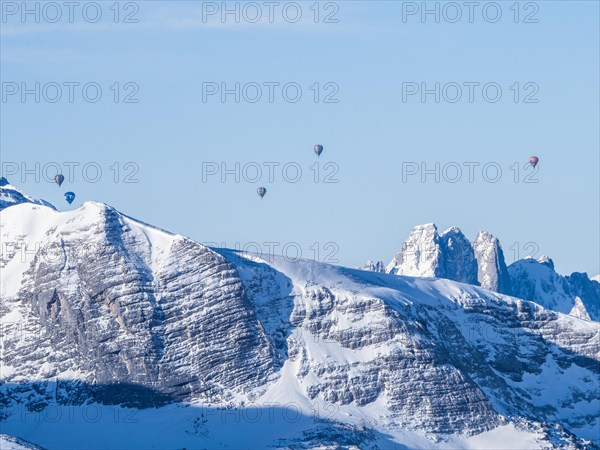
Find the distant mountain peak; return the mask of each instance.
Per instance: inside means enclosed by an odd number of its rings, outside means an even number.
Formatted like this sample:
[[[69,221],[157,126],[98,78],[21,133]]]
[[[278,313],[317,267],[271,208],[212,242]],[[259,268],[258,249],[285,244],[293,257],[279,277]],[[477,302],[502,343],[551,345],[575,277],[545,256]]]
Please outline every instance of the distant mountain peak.
[[[386,268],[386,272],[400,275],[404,275],[426,277],[441,277],[442,270],[440,262],[440,237],[438,233],[436,225],[432,223],[429,223],[415,226],[408,237],[403,244],[400,250]]]
[[[510,293],[510,280],[502,248],[498,239],[493,235],[485,231],[479,231],[473,245],[478,267],[478,272],[477,277],[481,286],[487,289],[506,294]]]
[[[45,206],[55,210],[57,209],[50,203],[41,199],[36,199],[14,186],[4,177],[0,177],[0,211],[8,207],[24,203],[31,203]]]
[[[462,234],[462,232],[458,226],[451,226],[441,233],[441,235],[444,235],[449,233],[458,234],[458,233]]]
[[[537,259],[529,257],[516,261],[508,267],[512,286],[511,295],[527,300],[533,301],[547,308],[588,320],[600,321],[600,283],[590,280],[587,274],[575,272],[569,276],[560,275],[555,270],[554,261],[545,255]]]
[[[477,265],[471,244],[462,232],[458,226],[452,226],[439,234],[436,224],[428,223],[415,226],[397,254],[387,267],[386,272],[402,275],[425,277],[439,277],[467,283],[477,285]]]
[[[547,255],[543,255],[537,259],[537,262],[541,264],[547,265],[549,267],[554,270],[555,267],[554,264],[553,260]]]
[[[368,260],[363,268],[363,270],[367,271],[383,273],[385,272],[385,266],[383,262],[384,261],[379,261],[375,262]]]

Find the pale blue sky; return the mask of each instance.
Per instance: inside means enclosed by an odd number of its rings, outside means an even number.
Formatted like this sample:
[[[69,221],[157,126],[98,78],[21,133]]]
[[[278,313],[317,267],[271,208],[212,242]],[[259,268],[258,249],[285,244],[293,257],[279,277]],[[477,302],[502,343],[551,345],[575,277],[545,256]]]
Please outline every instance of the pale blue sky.
[[[472,24],[464,16],[458,23],[437,22],[429,15],[425,24],[415,14],[402,21],[402,10],[412,7],[406,2],[336,2],[338,23],[323,23],[323,16],[336,10],[321,2],[319,23],[314,24],[312,2],[300,3],[303,15],[298,23],[288,23],[276,9],[273,22],[246,23],[211,16],[203,23],[201,2],[138,2],[137,23],[112,23],[112,2],[101,2],[103,15],[99,23],[86,23],[76,10],[73,21],[22,23],[18,15],[7,15],[0,31],[3,92],[13,83],[98,82],[104,95],[96,104],[87,103],[77,90],[72,104],[64,97],[56,103],[8,96],[2,104],[1,162],[35,164],[79,162],[73,183],[64,182],[63,188],[19,174],[8,176],[12,183],[65,209],[64,190],[76,191],[75,207],[85,200],[102,200],[131,216],[203,242],[234,243],[298,242],[305,257],[312,257],[312,243],[319,243],[321,261],[328,253],[325,243],[336,242],[339,264],[361,266],[368,258],[389,262],[415,224],[434,222],[442,229],[457,224],[471,240],[481,228],[499,236],[509,260],[528,242],[537,243],[537,255],[550,254],[560,272],[599,272],[599,2],[536,2],[538,23],[522,23],[525,15],[534,11],[521,5],[519,23],[514,22],[513,2],[500,2],[503,16],[497,23],[488,23],[477,8]],[[288,103],[277,90],[274,102],[220,102],[217,95],[202,101],[202,82],[229,83],[298,82],[304,94],[298,103]],[[402,83],[497,83],[503,90],[502,98],[497,103],[486,102],[477,88],[474,102],[462,101],[435,103],[431,94],[423,104],[416,95],[402,102]],[[470,184],[465,173],[458,183],[421,181],[417,175],[402,181],[402,165],[406,163],[480,163]],[[266,167],[261,181],[220,182],[218,175],[202,180],[202,162],[236,164],[279,162],[273,184],[267,178]],[[540,157],[538,184],[513,181],[512,164],[525,164],[532,153]],[[137,104],[114,103],[109,86],[116,82],[138,84]],[[318,142],[326,147],[319,161],[321,178],[336,167],[338,183],[314,183],[311,167],[317,160],[311,149]],[[336,83],[338,103],[314,103],[310,87],[317,81],[323,90],[326,82]],[[515,81],[524,95],[526,82],[536,83],[538,103],[513,102]],[[80,167],[94,161],[104,170],[98,183],[85,182]],[[487,163],[497,163],[504,171],[498,183],[486,182],[480,168]],[[280,168],[291,161],[303,170],[299,183],[285,182]],[[138,165],[137,184],[122,183],[127,161]],[[119,162],[121,182],[115,184],[110,166]],[[255,192],[261,184],[269,190],[262,201]]]

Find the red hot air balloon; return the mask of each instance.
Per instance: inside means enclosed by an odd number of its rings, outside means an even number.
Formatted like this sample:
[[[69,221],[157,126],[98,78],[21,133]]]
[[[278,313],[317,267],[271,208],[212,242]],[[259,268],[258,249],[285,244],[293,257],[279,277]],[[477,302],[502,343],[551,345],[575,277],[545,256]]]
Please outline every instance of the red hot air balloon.
[[[529,163],[535,168],[537,165],[539,161],[539,158],[536,156],[531,156],[529,159]]]

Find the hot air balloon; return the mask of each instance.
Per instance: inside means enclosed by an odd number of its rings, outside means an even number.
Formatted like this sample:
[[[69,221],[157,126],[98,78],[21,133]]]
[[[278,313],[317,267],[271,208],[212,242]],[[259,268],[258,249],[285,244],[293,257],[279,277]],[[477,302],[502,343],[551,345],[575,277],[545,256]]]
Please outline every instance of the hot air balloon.
[[[72,203],[75,197],[75,193],[69,191],[64,194],[66,200],[69,204],[73,204]]]
[[[536,156],[531,156],[529,159],[529,163],[535,168],[539,161],[539,158]]]
[[[267,191],[265,187],[259,187],[257,190],[258,195],[262,198],[264,197]]]
[[[57,174],[54,178],[54,180],[58,185],[60,187],[64,181],[64,176],[61,174]]]
[[[319,144],[314,146],[314,151],[317,155],[318,157],[323,151],[323,146]]]

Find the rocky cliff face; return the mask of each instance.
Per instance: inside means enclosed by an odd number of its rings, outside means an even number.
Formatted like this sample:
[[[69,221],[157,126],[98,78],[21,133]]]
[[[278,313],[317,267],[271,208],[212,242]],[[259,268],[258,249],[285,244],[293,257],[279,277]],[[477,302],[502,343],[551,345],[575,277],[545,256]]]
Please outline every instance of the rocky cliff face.
[[[511,283],[503,252],[498,239],[492,235],[484,231],[480,231],[477,236],[473,244],[474,252],[478,267],[477,277],[480,285],[484,288],[494,291],[507,294],[511,294]]]
[[[575,296],[575,302],[579,302],[584,305],[591,320],[600,321],[600,282],[591,278],[585,273],[574,272],[569,276],[566,277],[569,282],[571,294]]]
[[[449,279],[474,285],[478,285],[478,263],[475,257],[472,245],[458,227],[452,227],[440,234],[440,244],[442,251],[442,277]]]
[[[283,359],[283,375],[270,390],[287,389],[326,405],[336,405],[341,412],[358,406],[367,417],[375,417],[391,429],[419,429],[441,434],[479,433],[508,422],[556,417],[561,428],[591,440],[600,421],[591,406],[599,404],[600,393],[593,379],[599,371],[598,361],[599,330],[590,323],[546,310],[535,304],[446,280],[427,280],[338,268],[310,262],[294,264],[278,259],[269,262],[236,257],[233,252],[223,251],[224,255],[237,266],[250,301],[257,306],[257,316]],[[570,386],[561,392],[552,392],[555,381]]]
[[[414,227],[409,236],[403,244],[401,249],[395,256],[386,268],[386,272],[401,275],[405,275],[427,277],[439,277],[442,273],[440,238],[436,226],[431,223]]]
[[[445,278],[461,282],[477,285],[477,263],[471,244],[458,227],[452,227],[440,234],[434,224],[426,224],[415,227],[399,252],[386,268],[386,272],[401,275]]]
[[[434,224],[425,224],[414,228],[400,251],[386,268],[387,273],[411,276],[445,278],[474,285],[479,285],[483,288],[537,302],[547,308],[587,320],[600,320],[600,283],[589,278],[587,274],[575,272],[569,276],[562,276],[555,272],[552,260],[546,257],[535,260],[530,258],[518,261],[507,267],[502,248],[498,239],[485,231],[480,231],[472,246],[458,227],[453,227],[439,234]]]
[[[24,204],[3,211],[1,237],[5,246],[14,247],[12,257],[3,254],[2,314],[18,318],[21,330],[6,341],[2,369],[3,381],[10,382],[17,379],[43,380],[72,378],[97,384],[130,383],[154,389],[168,397],[184,400],[194,397],[222,401],[239,392],[244,392],[264,383],[275,368],[272,349],[245,295],[235,268],[222,257],[203,246],[183,237],[169,234],[129,219],[104,204],[88,202],[74,214],[55,212],[47,208]],[[36,233],[26,235],[15,231],[19,224],[38,224]],[[4,271],[16,275],[23,268],[21,279],[4,280]]]
[[[570,276],[562,276],[555,272],[553,261],[545,256],[537,260],[530,258],[517,261],[508,267],[509,272],[512,282],[512,294],[520,298],[534,301],[547,308],[585,319],[590,319],[596,321],[600,320],[600,283],[592,280],[585,273],[574,273]]]

